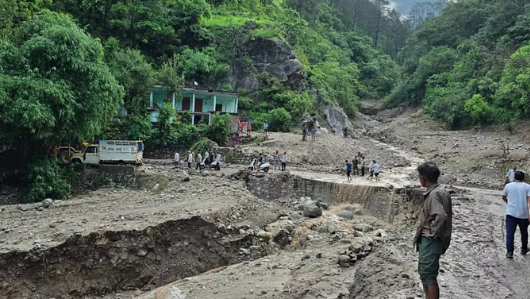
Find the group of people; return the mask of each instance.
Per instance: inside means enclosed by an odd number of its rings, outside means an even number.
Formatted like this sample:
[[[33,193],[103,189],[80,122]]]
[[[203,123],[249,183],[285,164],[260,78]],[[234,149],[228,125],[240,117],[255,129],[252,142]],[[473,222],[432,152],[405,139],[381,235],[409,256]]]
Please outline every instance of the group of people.
[[[273,164],[274,169],[281,169],[281,172],[286,170],[287,160],[288,162],[289,158],[286,152],[282,153],[284,154],[280,154],[279,150],[275,150],[277,151],[273,154],[273,156],[274,166]],[[281,164],[281,168],[280,167],[280,162]]]
[[[356,175],[365,176],[365,171],[368,170],[369,174],[369,179],[372,181],[375,175],[375,181],[379,181],[380,167],[376,160],[372,160],[366,168],[366,161],[364,156],[359,152],[356,157],[350,162],[349,160],[345,160],[346,166],[346,172],[348,181],[352,181],[351,174]],[[360,173],[359,170],[359,165],[360,167]]]
[[[303,133],[302,140],[303,141],[307,141],[307,136],[309,132],[309,130],[307,126],[304,126],[303,128],[302,135]],[[315,127],[314,126],[311,130],[311,140],[314,141],[316,140],[316,135],[317,131]]]
[[[286,152],[285,151],[282,155],[277,149],[273,155],[273,169],[277,169],[282,171],[286,171],[287,162],[289,158]],[[251,166],[255,166],[253,167],[258,171],[260,170],[260,166],[265,162],[264,157],[262,153],[260,153],[257,160],[252,160],[257,162],[257,167],[251,163]]]
[[[187,162],[188,170],[190,173],[195,165],[195,170],[202,171],[202,168],[205,167],[211,168],[211,165],[215,163],[219,164],[221,160],[221,155],[219,152],[216,156],[212,151],[211,155],[207,149],[204,154],[204,159],[201,153],[196,153],[192,151],[188,151]],[[177,168],[180,168],[180,155],[177,151],[174,156],[174,162]]]

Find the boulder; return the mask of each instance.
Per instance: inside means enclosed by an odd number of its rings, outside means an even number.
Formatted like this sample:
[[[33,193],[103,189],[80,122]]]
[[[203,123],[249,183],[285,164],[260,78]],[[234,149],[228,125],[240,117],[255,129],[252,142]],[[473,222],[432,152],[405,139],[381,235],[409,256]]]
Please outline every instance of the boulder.
[[[281,230],[285,230],[291,233],[293,232],[295,228],[295,224],[290,220],[281,220],[268,224],[265,230],[271,233],[274,238],[275,236],[279,234]]]
[[[304,205],[304,216],[312,218],[316,218],[322,216],[323,213],[321,209],[315,204],[311,204],[309,205]]]
[[[328,210],[329,208],[329,204],[324,202],[318,202],[317,205],[321,208],[325,210]]]
[[[388,233],[384,230],[383,229],[379,229],[375,231],[375,236],[379,237],[383,237],[384,238],[388,237]]]
[[[348,219],[350,220],[353,219],[353,213],[350,211],[346,210],[343,210],[336,212],[335,215],[341,218]]]
[[[340,267],[345,268],[349,267],[351,263],[351,259],[350,256],[344,254],[339,256],[339,260],[338,263]]]
[[[51,207],[53,204],[53,200],[51,198],[47,198],[43,200],[42,203],[42,207],[47,208]]]
[[[183,291],[182,291],[178,288],[174,286],[166,286],[159,288],[146,294],[135,297],[138,299],[184,299],[187,297],[186,296]]]
[[[344,210],[347,210],[351,212],[355,215],[362,215],[363,213],[363,207],[359,204],[351,204],[353,205],[348,205],[344,207]]]
[[[344,113],[343,109],[333,105],[329,105],[325,107],[324,111],[327,117],[326,118],[333,129],[334,133],[340,136],[344,136],[344,129],[347,128],[349,133],[353,132],[353,126],[348,116]]]
[[[258,237],[266,241],[269,241],[273,239],[272,233],[264,231],[260,231],[255,235]]]
[[[361,223],[357,223],[359,224],[354,224],[354,228],[356,231],[367,232],[372,230],[372,226],[367,224]]]
[[[180,174],[181,181],[186,182],[190,181],[190,177],[188,173],[183,170],[182,171],[181,169]]]

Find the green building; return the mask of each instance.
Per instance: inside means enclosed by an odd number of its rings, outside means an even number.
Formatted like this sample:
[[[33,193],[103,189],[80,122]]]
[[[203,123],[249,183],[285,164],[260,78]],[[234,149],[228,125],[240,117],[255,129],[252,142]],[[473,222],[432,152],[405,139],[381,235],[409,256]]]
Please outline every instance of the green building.
[[[188,111],[192,113],[192,124],[195,124],[205,118],[208,120],[208,124],[211,124],[211,115],[217,112],[231,114],[233,119],[237,119],[238,107],[238,98],[236,94],[213,91],[196,90],[189,88],[183,88],[181,91],[181,96],[179,100],[174,93],[169,99],[173,108],[178,112]],[[158,122],[158,111],[168,99],[168,94],[166,89],[161,86],[155,86],[154,90],[150,93],[150,103],[149,110],[151,122]]]

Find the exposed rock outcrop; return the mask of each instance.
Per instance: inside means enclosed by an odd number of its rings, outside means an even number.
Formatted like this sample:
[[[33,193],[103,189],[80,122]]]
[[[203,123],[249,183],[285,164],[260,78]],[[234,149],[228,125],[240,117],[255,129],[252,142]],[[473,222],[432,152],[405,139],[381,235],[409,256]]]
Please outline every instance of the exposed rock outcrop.
[[[229,78],[234,90],[242,89],[249,90],[255,90],[259,88],[259,81],[258,79],[260,74],[266,73],[291,86],[298,88],[301,81],[305,76],[302,69],[302,64],[296,57],[289,46],[279,38],[273,40],[263,38],[259,38],[248,42],[248,55],[252,62],[251,64],[242,60],[238,60],[232,63]]]
[[[337,107],[333,105],[329,105],[324,108],[324,111],[327,117],[327,121],[332,128],[332,132],[337,135],[344,136],[343,129],[347,128],[349,132],[353,132],[353,127],[352,123],[348,117],[341,108]]]

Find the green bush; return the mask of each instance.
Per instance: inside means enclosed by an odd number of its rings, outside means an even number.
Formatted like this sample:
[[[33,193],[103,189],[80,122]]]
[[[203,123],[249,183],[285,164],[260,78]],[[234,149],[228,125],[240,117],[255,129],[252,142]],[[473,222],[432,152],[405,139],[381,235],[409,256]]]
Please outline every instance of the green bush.
[[[151,122],[150,121],[149,117],[142,117],[144,118],[139,118],[133,121],[129,126],[127,135],[130,140],[145,140],[149,139],[153,132],[153,126]]]
[[[188,125],[192,123],[192,117],[193,117],[192,113],[188,111],[185,111],[180,114],[180,121],[184,124]]]
[[[217,112],[212,117],[211,125],[207,127],[206,136],[211,140],[215,142],[220,145],[224,145],[226,144],[230,134],[230,126],[231,118],[229,114],[221,114]]]
[[[173,137],[171,145],[178,149],[187,149],[191,147],[201,136],[199,130],[193,125],[180,125],[172,134]]]
[[[212,147],[213,149],[214,144],[211,140],[206,137],[203,137],[200,139],[195,143],[193,145],[190,149],[192,151],[196,153],[199,153],[204,154],[206,150],[211,151]]]
[[[465,112],[469,114],[471,118],[474,123],[489,123],[491,120],[491,114],[492,110],[488,103],[484,99],[481,94],[475,94],[465,102],[464,107]]]
[[[29,164],[26,171],[26,185],[23,192],[22,199],[25,203],[37,202],[49,197],[55,199],[63,199],[67,197],[71,190],[71,179],[73,176],[73,170],[69,167],[58,165],[54,159],[47,159],[34,162]]]
[[[268,119],[269,123],[269,130],[272,131],[289,132],[290,128],[292,124],[292,118],[289,112],[283,108],[278,108],[273,110],[267,115],[269,115]]]

